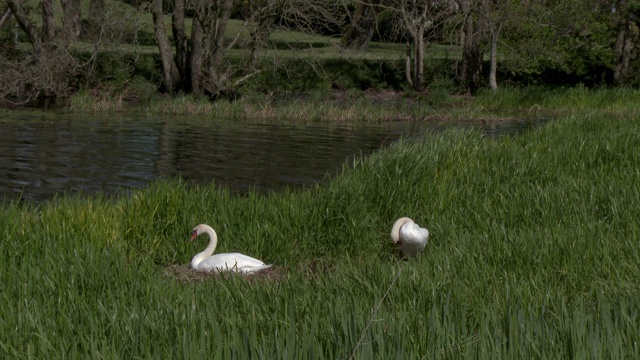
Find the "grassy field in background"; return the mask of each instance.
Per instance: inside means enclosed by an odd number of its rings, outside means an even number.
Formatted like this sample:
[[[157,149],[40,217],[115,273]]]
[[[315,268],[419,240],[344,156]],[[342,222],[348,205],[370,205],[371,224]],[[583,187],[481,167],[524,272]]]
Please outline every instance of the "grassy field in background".
[[[478,131],[456,130],[426,135],[423,139],[399,141],[387,149],[345,165],[344,171],[330,182],[313,189],[261,195],[234,196],[214,184],[193,188],[180,181],[160,181],[119,200],[95,196],[64,197],[39,205],[5,203],[0,212],[0,301],[0,355],[24,358],[330,358],[391,359],[490,358],[495,359],[570,358],[640,358],[640,117],[635,109],[637,93],[629,91],[592,92],[578,88],[563,92],[514,90],[475,97],[469,115],[508,116],[542,110],[555,114],[556,120],[518,136],[487,139]],[[219,252],[239,251],[275,264],[273,272],[249,278],[235,276],[195,277],[185,267],[191,257],[205,247],[205,241],[188,242],[187,236],[194,225],[204,222],[214,226],[220,237]],[[408,215],[433,233],[424,255],[408,260],[399,258],[387,239],[394,219]]]
[[[406,45],[402,43],[389,43],[373,42],[370,47],[370,51],[365,52],[353,51],[342,51],[337,48],[340,42],[340,37],[331,37],[284,29],[276,29],[269,35],[269,41],[273,48],[265,50],[262,56],[269,59],[273,58],[284,59],[337,58],[365,59],[380,60],[392,60],[403,59],[406,54]],[[103,45],[105,50],[113,50],[124,51],[143,54],[158,53],[158,48],[155,43],[154,26],[151,10],[143,6],[136,7],[122,2],[106,3],[104,15],[104,21],[108,25]],[[242,20],[230,19],[225,34],[228,43],[239,34],[239,44],[250,42],[249,31]],[[139,41],[132,44],[115,44],[109,43],[109,32],[120,33],[137,32],[136,37]],[[426,49],[432,57],[451,56],[450,50],[455,47],[434,44]],[[55,23],[61,28],[63,21],[63,11],[59,2],[53,2],[53,15]],[[31,17],[33,23],[41,26],[42,20],[39,10],[40,5],[38,1],[29,0],[30,6],[34,9],[38,9]],[[173,45],[173,38],[171,16],[166,14],[164,21],[165,31]],[[79,41],[74,45],[79,49],[91,51],[95,44]],[[183,22],[187,36],[191,37],[192,18],[186,17]],[[84,2],[82,10],[83,17],[87,18],[89,10],[89,2]],[[248,51],[234,50],[233,54],[240,57]]]

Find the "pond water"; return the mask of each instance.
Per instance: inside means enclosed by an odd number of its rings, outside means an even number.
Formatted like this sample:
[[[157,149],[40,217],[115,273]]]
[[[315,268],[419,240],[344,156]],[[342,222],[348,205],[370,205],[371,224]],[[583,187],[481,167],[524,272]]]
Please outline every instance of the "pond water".
[[[417,137],[430,130],[438,131],[451,126],[471,126],[467,125],[439,125],[419,123],[353,124],[308,124],[241,122],[205,117],[155,116],[133,115],[67,114],[57,111],[13,110],[3,109],[0,114],[0,199],[38,202],[52,197],[56,194],[81,192],[110,194],[125,193],[131,189],[144,187],[155,179],[180,177],[190,182],[205,183],[213,181],[217,184],[227,186],[232,192],[245,193],[252,188],[264,193],[289,187],[300,188],[322,182],[337,173],[345,162],[356,156],[365,156],[390,144],[401,137]],[[519,121],[480,126],[487,136],[497,136],[516,133],[535,126],[538,122]]]

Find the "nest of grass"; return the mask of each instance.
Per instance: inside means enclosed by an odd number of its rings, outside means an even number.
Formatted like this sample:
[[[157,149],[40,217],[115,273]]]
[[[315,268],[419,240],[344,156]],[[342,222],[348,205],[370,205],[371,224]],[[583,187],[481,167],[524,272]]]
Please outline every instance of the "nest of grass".
[[[273,281],[283,281],[288,275],[280,268],[270,268],[258,272],[247,274],[243,274],[235,272],[225,272],[221,273],[216,271],[209,272],[203,271],[195,271],[188,265],[171,265],[164,270],[164,275],[175,279],[183,283],[195,283],[211,279],[227,278],[231,276],[235,276],[251,280],[257,280],[261,279]]]
[[[191,269],[189,264],[183,265],[171,265],[164,269],[164,275],[179,281],[185,284],[192,283],[198,283],[204,281],[228,278],[232,276],[240,277],[247,280],[256,281],[260,280],[280,282],[288,278],[290,268],[286,267],[274,267],[257,272],[248,274],[244,274],[233,272],[224,272],[222,273],[214,271],[213,272],[197,271]],[[303,274],[307,277],[312,278],[330,273],[335,270],[335,266],[314,261],[307,263],[296,266],[296,273]]]

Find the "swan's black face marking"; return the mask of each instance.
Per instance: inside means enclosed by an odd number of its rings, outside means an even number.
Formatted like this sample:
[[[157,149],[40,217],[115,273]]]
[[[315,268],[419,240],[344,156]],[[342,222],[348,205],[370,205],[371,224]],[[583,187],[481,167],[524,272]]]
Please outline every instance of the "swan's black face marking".
[[[198,235],[198,231],[199,230],[196,229],[192,230],[191,234],[190,239],[192,242]]]

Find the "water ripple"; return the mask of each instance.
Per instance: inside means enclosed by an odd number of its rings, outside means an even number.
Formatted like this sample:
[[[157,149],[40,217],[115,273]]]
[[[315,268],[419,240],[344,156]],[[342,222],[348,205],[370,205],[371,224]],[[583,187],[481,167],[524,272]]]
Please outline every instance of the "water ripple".
[[[102,115],[71,116],[63,114],[44,116],[17,110],[12,118],[5,122],[0,133],[0,195],[8,199],[21,198],[28,201],[40,201],[61,193],[87,192],[92,193],[101,192],[109,194],[142,187],[159,178],[181,177],[185,180],[202,183],[214,182],[229,187],[232,191],[243,193],[252,188],[262,192],[290,187],[298,188],[324,181],[327,177],[335,174],[350,157],[369,154],[399,138],[423,133],[430,126],[417,124],[404,124],[318,125],[243,123],[214,119],[171,117],[115,117]],[[497,133],[520,130],[507,125],[503,128],[489,129]]]

